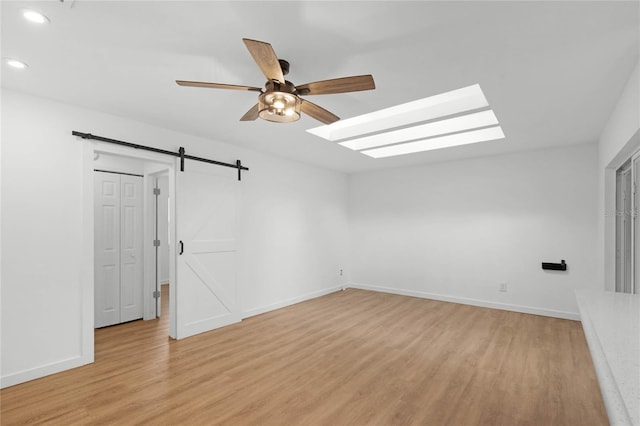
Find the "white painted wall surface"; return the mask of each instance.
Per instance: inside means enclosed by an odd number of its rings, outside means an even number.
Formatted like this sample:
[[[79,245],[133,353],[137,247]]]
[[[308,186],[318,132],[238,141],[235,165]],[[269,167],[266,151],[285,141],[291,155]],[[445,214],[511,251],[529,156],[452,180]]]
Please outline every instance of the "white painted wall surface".
[[[533,313],[577,319],[578,313],[574,293],[575,288],[596,288],[595,269],[596,249],[596,145],[591,144],[559,149],[528,152],[355,175],[350,180],[351,279],[354,286],[383,289],[393,292]],[[562,258],[568,263],[568,272],[542,271],[541,262],[559,262]],[[500,283],[507,283],[507,293],[498,292]]]
[[[53,117],[47,117],[48,110],[35,105],[29,106],[2,92],[2,162],[1,166],[2,182],[1,196],[2,228],[1,324],[2,378],[12,375],[20,375],[22,381],[87,362],[81,337],[82,289],[80,280],[82,239],[81,231],[82,211],[79,199],[81,192],[80,150],[75,147],[72,138],[57,138],[65,126]]]
[[[615,285],[615,172],[640,146],[640,62],[639,60],[623,91],[602,132],[598,142],[598,252],[599,256],[598,267],[598,278],[606,290],[614,291]]]
[[[343,282],[336,271],[346,262],[347,232],[347,175],[329,171],[125,119],[2,89],[2,131],[1,206],[2,212],[1,385],[6,386],[87,363],[92,361],[93,335],[87,331],[87,317],[92,331],[93,310],[87,311],[87,303],[93,304],[93,294],[86,291],[89,274],[82,269],[87,257],[82,251],[83,144],[89,143],[72,136],[70,131],[75,130],[175,151],[183,145],[189,154],[231,162],[239,158],[250,168],[243,176],[241,266],[239,273],[240,302],[245,316],[265,311],[337,289]]]
[[[242,176],[247,185],[243,187],[245,200],[251,200],[251,204],[243,207],[244,229],[241,246],[245,252],[244,256],[252,261],[245,261],[240,272],[240,283],[255,283],[255,286],[241,285],[241,307],[246,316],[268,311],[298,300],[299,295],[320,295],[326,287],[334,288],[346,283],[346,276],[339,277],[339,270],[346,264],[348,253],[347,192],[347,175],[325,170],[312,168],[302,164],[256,154],[249,166],[252,170]]]
[[[640,127],[640,62],[639,60],[625,87],[601,134],[598,145],[599,159],[599,165],[604,166],[608,165],[623,148]]]

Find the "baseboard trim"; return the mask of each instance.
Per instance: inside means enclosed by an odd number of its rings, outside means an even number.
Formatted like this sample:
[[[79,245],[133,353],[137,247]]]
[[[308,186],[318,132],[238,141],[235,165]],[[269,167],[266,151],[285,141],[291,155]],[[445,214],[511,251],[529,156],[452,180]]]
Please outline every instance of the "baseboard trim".
[[[345,289],[343,285],[333,287],[309,293],[299,296],[287,299],[282,301],[245,311],[241,314],[243,319],[258,315],[295,304],[319,297]]]
[[[237,314],[234,315],[229,314],[216,317],[208,318],[192,322],[186,324],[178,325],[177,330],[176,340],[184,339],[193,336],[218,329],[237,323],[241,321]]]
[[[79,355],[64,360],[29,369],[10,374],[0,377],[0,388],[5,388],[36,379],[88,364],[93,362],[92,358]]]
[[[485,300],[468,298],[432,293],[410,290],[356,283],[350,283],[346,286],[350,288],[374,291],[394,294],[422,298],[441,301],[462,304],[502,310],[551,317],[571,320],[580,321],[580,314],[578,313],[551,310],[535,307],[495,302]]]

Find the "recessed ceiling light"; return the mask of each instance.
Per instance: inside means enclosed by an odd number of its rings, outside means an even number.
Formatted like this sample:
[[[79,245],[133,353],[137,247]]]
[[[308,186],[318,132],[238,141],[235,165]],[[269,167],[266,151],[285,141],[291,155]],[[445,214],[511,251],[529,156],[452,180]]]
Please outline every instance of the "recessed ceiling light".
[[[425,138],[479,128],[497,125],[498,121],[492,110],[488,110],[480,112],[474,113],[402,129],[351,140],[339,143],[341,145],[354,150],[360,150],[367,149]]]
[[[348,119],[338,121],[332,124],[310,129],[306,131],[331,141],[335,141],[381,131],[469,111],[487,107],[488,103],[479,85],[470,86],[377,111]]]
[[[487,141],[505,138],[505,136],[500,126],[496,126],[489,128],[471,131],[406,143],[362,151],[362,153],[375,158],[380,158],[401,155],[444,148]]]
[[[25,63],[16,59],[6,58],[5,63],[10,66],[17,69],[24,69],[28,67],[29,66]]]
[[[24,18],[29,21],[35,23],[40,24],[44,24],[49,22],[49,20],[46,16],[41,13],[34,10],[28,9],[23,9],[22,12]]]

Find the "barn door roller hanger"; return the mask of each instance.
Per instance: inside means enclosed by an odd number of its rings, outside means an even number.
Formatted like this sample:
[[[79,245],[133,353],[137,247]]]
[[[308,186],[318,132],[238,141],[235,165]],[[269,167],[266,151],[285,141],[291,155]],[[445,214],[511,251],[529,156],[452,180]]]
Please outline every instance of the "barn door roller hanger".
[[[241,160],[237,160],[235,163],[227,163],[189,155],[185,154],[185,150],[184,147],[180,147],[177,153],[171,151],[145,146],[123,141],[108,138],[94,135],[90,133],[84,133],[76,131],[72,131],[72,135],[81,137],[83,139],[95,140],[135,148],[172,156],[180,158],[180,171],[184,172],[184,160],[186,159],[203,162],[220,166],[234,168],[238,170],[238,180],[241,181],[241,173],[243,170],[248,171],[249,169],[241,164]]]

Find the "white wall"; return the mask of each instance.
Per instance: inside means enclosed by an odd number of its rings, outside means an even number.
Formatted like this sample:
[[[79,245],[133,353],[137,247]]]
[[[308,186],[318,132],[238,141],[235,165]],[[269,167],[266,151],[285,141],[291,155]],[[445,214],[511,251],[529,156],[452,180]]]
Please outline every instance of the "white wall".
[[[599,165],[606,166],[622,151],[625,145],[637,131],[640,127],[640,61],[638,61],[624,89],[601,134],[598,145],[599,159]]]
[[[243,173],[243,200],[242,217],[244,232],[241,238],[239,285],[240,301],[245,317],[337,289],[343,282],[336,271],[345,264],[347,240],[347,177],[340,173],[321,169],[105,114],[54,102],[2,89],[1,217],[2,252],[1,291],[1,385],[6,386],[93,361],[87,347],[94,343],[81,339],[88,320],[93,324],[93,313],[86,310],[87,301],[82,292],[83,270],[82,234],[83,184],[83,144],[89,143],[70,135],[75,130],[175,151],[183,145],[189,154],[231,162],[240,159],[251,171]]]
[[[322,289],[346,283],[346,278],[338,275],[339,270],[346,264],[348,251],[347,194],[347,176],[339,173],[317,169],[301,164],[266,156],[255,155],[246,163],[250,170],[242,179],[247,182],[244,192],[245,199],[252,201],[244,210],[242,247],[247,259],[241,271],[241,282],[254,284],[242,286],[241,305],[245,316],[254,315],[283,306],[303,294],[312,294]]]
[[[615,290],[615,172],[634,152],[640,148],[640,62],[639,60],[624,89],[601,134],[598,144],[598,230],[599,266],[598,273],[599,281],[604,284],[604,289],[611,291]]]
[[[578,288],[595,287],[596,233],[596,145],[590,144],[566,148],[527,152],[455,162],[381,171],[352,176],[350,182],[349,211],[351,239],[350,279],[356,287],[381,289],[398,293],[568,318],[579,318],[573,290]],[[541,262],[559,262],[562,258],[568,263],[568,272],[542,271]],[[507,283],[507,293],[498,292],[499,283]]]

